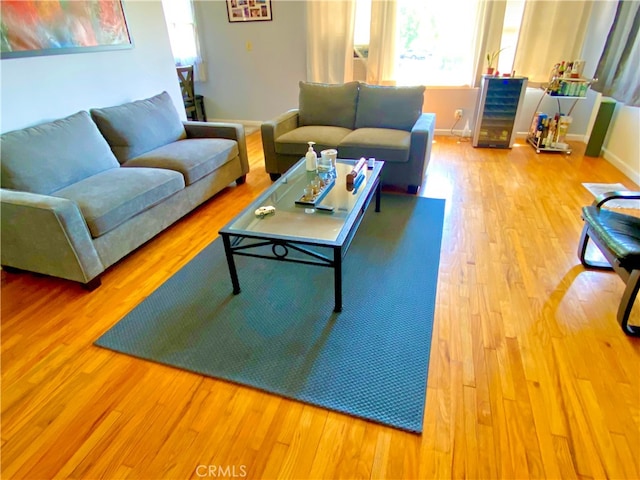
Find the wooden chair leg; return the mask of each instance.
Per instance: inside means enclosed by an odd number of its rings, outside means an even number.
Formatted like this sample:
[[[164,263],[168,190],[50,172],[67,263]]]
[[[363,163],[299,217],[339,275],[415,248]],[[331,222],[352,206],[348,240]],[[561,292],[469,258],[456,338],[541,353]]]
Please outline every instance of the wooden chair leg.
[[[640,289],[640,269],[632,271],[626,284],[626,287],[619,306],[617,317],[620,324],[625,334],[632,336],[640,336],[640,325],[637,326],[629,325],[628,320],[636,298],[637,294]]]
[[[195,120],[198,121],[204,121],[200,102],[197,100],[194,101],[195,105]]]
[[[204,99],[202,96],[200,99],[200,108],[202,116],[202,120],[200,121],[207,122],[207,117],[205,108]]]

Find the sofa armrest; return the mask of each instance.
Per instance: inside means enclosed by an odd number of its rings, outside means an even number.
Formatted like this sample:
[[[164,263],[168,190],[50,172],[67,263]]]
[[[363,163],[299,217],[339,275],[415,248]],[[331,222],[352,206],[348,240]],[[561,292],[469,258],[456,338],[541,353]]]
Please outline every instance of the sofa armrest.
[[[431,113],[422,113],[412,128],[411,133],[410,162],[415,163],[415,166],[423,175],[429,161],[431,149],[435,128],[435,114]]]
[[[225,138],[237,141],[240,160],[241,161],[243,176],[249,172],[249,166],[244,127],[242,124],[236,123],[214,122],[204,122],[187,121],[183,122],[187,134],[187,138]]]
[[[265,168],[267,172],[278,172],[276,153],[275,150],[275,139],[288,132],[293,130],[298,127],[299,109],[292,109],[284,113],[269,121],[265,122],[261,125],[261,130],[265,163]]]
[[[87,283],[104,271],[104,267],[93,244],[87,225],[77,205],[73,202],[67,199],[19,191],[0,189],[1,241],[0,261],[1,265],[63,278],[83,283]]]

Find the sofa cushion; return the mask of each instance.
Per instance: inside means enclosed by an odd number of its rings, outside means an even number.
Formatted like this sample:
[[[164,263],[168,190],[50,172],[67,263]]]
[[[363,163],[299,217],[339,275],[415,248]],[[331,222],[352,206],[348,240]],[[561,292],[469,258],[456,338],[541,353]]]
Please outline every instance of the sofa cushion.
[[[106,139],[119,162],[122,163],[159,147],[187,137],[184,126],[167,91],[152,97],[117,106],[91,110],[91,116]]]
[[[338,146],[339,156],[342,158],[357,158],[364,157],[368,158],[372,157],[387,162],[398,162],[403,163],[409,160],[411,133],[403,130],[372,128],[361,128],[352,132],[343,139]]]
[[[96,238],[110,231],[140,213],[154,206],[184,188],[184,179],[180,173],[169,170],[145,168],[116,168],[92,176],[54,193],[53,196],[64,198],[74,201],[79,207],[84,217],[92,236]]]
[[[292,154],[304,156],[308,148],[307,142],[312,141],[316,142],[314,149],[319,156],[322,150],[336,147],[352,130],[343,127],[327,126],[307,126],[297,128],[282,135],[275,139],[275,151],[280,154]]]
[[[111,150],[87,112],[83,111],[62,119],[23,129],[6,133],[0,136],[1,168],[1,186],[5,188],[41,194],[48,194],[103,171],[120,167]]]
[[[361,83],[355,124],[355,128],[386,128],[410,131],[421,114],[424,100],[425,86],[405,87],[373,86]]]
[[[312,83],[300,81],[299,85],[300,89],[299,96],[299,126],[321,125],[341,127],[350,129],[354,128],[356,116],[356,105],[358,101],[358,88],[359,82],[350,82],[342,84],[334,84]]]
[[[191,185],[239,155],[237,141],[226,139],[197,138],[177,141],[153,150],[124,163],[122,167],[152,167],[168,169],[179,172],[184,176],[186,185]]]

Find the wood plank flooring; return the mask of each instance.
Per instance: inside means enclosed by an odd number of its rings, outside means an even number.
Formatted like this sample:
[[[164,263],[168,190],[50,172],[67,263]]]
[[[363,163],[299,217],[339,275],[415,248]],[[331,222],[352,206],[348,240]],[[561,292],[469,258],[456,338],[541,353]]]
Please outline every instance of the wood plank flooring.
[[[447,199],[423,434],[418,436],[239,386],[143,361],[96,347],[91,343],[217,237],[217,230],[270,184],[264,165],[259,131],[247,137],[252,170],[245,185],[229,188],[107,271],[98,290],[88,293],[70,282],[28,274],[1,273],[2,430],[0,436],[2,479],[125,479],[246,478],[258,479],[359,478],[385,479],[462,478],[629,478],[640,478],[640,340],[624,336],[614,317],[624,284],[614,273],[584,272],[575,254],[581,228],[580,207],[593,201],[581,182],[618,183],[638,187],[603,159],[583,157],[584,147],[575,143],[573,155],[537,154],[527,144],[508,150],[476,149],[451,137],[436,137],[427,179],[419,194]]]

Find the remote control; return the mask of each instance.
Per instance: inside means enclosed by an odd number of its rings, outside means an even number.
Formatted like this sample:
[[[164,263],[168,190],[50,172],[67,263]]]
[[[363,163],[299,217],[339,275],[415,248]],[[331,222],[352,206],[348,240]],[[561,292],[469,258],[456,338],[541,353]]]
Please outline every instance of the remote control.
[[[333,213],[334,209],[334,207],[333,206],[325,205],[316,205],[315,208],[319,211],[329,213]]]

